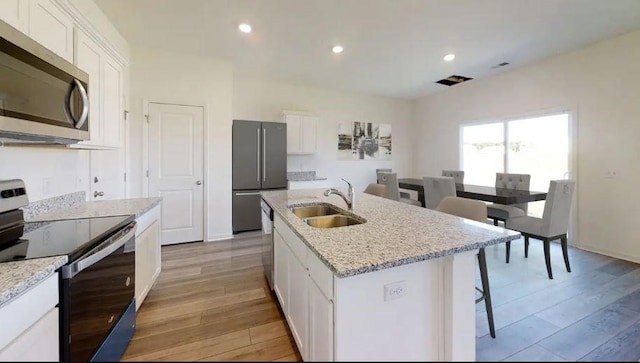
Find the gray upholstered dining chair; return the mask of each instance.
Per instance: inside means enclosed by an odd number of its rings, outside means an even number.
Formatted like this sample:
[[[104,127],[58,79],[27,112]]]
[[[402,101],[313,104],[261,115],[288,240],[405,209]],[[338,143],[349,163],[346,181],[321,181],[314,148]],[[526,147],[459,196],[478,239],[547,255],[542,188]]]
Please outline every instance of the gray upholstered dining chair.
[[[364,190],[363,192],[369,194],[381,197],[386,197],[386,185],[373,183],[370,183]]]
[[[464,182],[464,175],[465,175],[464,171],[456,170],[442,170],[442,176],[447,177],[453,177],[455,181],[455,183],[459,184],[463,184]]]
[[[448,196],[456,196],[455,180],[451,177],[423,177],[423,181],[425,201],[426,208],[431,209],[435,209],[444,198]]]
[[[487,218],[487,209],[486,204],[480,201],[452,196],[447,196],[438,205],[436,209],[441,212],[450,214],[484,223]],[[480,248],[477,255],[481,277],[482,289],[476,288],[477,291],[481,293],[481,297],[476,300],[476,304],[484,300],[486,309],[491,338],[496,338],[493,316],[490,289],[484,248]]]
[[[392,169],[390,168],[379,168],[377,169],[376,170],[376,174],[377,180],[376,178],[376,183],[380,184],[380,177],[379,173],[384,172],[392,172]],[[400,198],[405,198],[410,199],[410,195],[408,192],[401,190],[400,191]]]
[[[397,177],[397,173],[382,172],[378,173],[379,183],[386,185],[386,198],[402,202],[408,204],[416,205],[417,206],[421,206],[421,202],[413,199],[402,197],[400,195],[399,187]]]
[[[376,183],[381,184],[380,181],[380,173],[383,172],[388,172],[388,173],[392,172],[392,169],[390,168],[377,168],[376,171]]]
[[[525,240],[525,258],[528,258],[529,238],[535,238],[543,241],[544,252],[547,270],[549,279],[553,279],[552,269],[550,259],[550,243],[551,241],[560,239],[562,248],[565,265],[568,272],[571,272],[568,253],[567,240],[567,233],[573,196],[575,189],[575,180],[556,180],[550,182],[542,218],[526,216],[517,217],[508,219],[506,223],[506,228],[521,232]]]
[[[507,219],[527,215],[528,203],[509,205],[505,205],[496,203],[492,203],[487,206],[489,220],[493,218],[493,224],[498,227],[498,221],[505,223]],[[497,188],[517,190],[529,190],[531,177],[529,174],[501,173],[496,173],[495,187]],[[509,263],[510,249],[510,242],[506,242],[506,263]]]

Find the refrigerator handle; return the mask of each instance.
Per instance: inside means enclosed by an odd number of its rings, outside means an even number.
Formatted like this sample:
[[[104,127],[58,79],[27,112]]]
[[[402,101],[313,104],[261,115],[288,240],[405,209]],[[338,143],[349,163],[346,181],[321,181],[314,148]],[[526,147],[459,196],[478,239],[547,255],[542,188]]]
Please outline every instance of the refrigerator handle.
[[[257,163],[257,181],[260,182],[260,147],[259,149],[260,141],[260,128],[261,127],[257,128],[257,141],[256,146],[257,144],[257,159],[256,157]]]
[[[266,173],[267,169],[266,162],[266,137],[267,132],[266,128],[263,128],[263,145],[262,143],[263,149],[263,156],[262,154],[263,160],[263,172],[262,170],[263,177],[263,181],[266,181]]]

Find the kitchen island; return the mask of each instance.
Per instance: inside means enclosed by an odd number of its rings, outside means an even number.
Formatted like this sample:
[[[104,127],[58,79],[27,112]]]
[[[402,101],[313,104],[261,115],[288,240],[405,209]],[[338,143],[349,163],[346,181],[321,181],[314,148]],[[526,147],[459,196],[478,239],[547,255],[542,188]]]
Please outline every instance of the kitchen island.
[[[335,195],[324,197],[322,189],[262,192],[263,199],[274,209],[274,290],[303,359],[310,360],[475,360],[475,256],[479,248],[520,238],[520,234],[497,227],[366,194],[357,194],[353,211],[347,211],[343,200]],[[290,210],[289,206],[325,203],[342,208],[340,213],[352,216],[365,223],[333,228],[313,228]]]

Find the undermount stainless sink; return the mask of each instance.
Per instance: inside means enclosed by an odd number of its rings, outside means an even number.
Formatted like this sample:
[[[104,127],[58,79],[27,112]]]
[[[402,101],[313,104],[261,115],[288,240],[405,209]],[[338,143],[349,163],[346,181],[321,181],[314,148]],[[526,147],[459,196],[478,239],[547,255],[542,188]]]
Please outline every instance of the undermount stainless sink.
[[[331,228],[347,226],[361,224],[367,222],[362,218],[351,214],[350,212],[344,211],[339,208],[327,203],[316,203],[318,204],[295,205],[288,206],[289,210],[304,221],[307,224],[312,227],[319,228]]]
[[[311,217],[324,216],[340,214],[340,210],[330,205],[324,204],[316,204],[314,205],[292,206],[288,208],[297,216],[303,219]]]
[[[331,228],[347,226],[360,224],[365,223],[360,220],[353,217],[339,214],[335,214],[337,215],[332,215],[316,217],[312,217],[303,219],[304,222],[313,227],[320,228]]]

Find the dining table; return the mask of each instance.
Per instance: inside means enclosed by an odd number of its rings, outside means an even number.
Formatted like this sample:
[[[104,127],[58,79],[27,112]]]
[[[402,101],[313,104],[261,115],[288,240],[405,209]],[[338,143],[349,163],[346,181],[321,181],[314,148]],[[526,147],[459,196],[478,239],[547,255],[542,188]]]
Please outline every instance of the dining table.
[[[500,188],[486,186],[456,183],[456,195],[460,197],[479,200],[489,202],[506,205],[513,204],[519,204],[545,200],[547,195],[546,192]],[[425,208],[425,200],[423,179],[413,178],[398,178],[399,188],[413,190],[418,193],[418,199]]]

